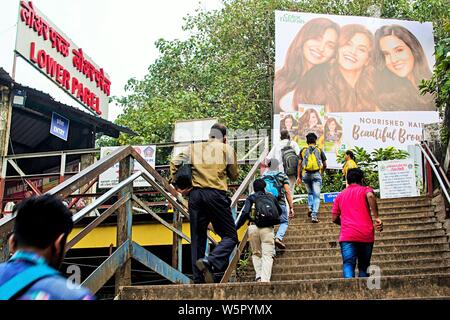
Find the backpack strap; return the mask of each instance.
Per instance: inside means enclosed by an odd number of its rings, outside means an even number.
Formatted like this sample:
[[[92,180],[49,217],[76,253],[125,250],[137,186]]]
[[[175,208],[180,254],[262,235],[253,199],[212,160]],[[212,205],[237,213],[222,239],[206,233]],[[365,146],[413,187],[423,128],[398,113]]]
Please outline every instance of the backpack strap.
[[[58,271],[44,264],[40,264],[30,267],[24,271],[18,274],[0,286],[0,300],[9,300],[15,297],[19,293],[28,287],[40,280],[47,277],[53,276],[58,274]]]

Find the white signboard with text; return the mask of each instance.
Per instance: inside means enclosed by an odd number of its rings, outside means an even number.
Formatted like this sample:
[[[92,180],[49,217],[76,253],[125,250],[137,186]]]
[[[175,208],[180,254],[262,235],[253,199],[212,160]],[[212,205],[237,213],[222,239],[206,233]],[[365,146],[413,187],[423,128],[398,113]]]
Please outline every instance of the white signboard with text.
[[[416,181],[416,174],[414,161],[410,158],[405,160],[400,160],[384,161],[378,162],[380,193],[381,199],[408,197],[419,196]]]
[[[109,77],[103,69],[94,63],[92,59],[85,54],[82,48],[77,47],[56,25],[34,6],[31,1],[27,2],[22,0],[20,4],[16,39],[15,52],[48,78],[88,110],[108,120],[108,107],[111,84]]]
[[[115,165],[103,173],[99,177],[99,188],[111,188],[119,183],[119,163],[116,163]],[[153,168],[155,168],[156,151],[156,145],[150,145],[148,146],[132,146]],[[103,158],[109,155],[118,149],[120,147],[102,147],[100,155],[102,159]],[[148,187],[149,185],[145,179],[140,177],[134,181],[133,187]],[[134,164],[134,168],[133,172],[144,171],[146,170],[143,167],[135,161]]]

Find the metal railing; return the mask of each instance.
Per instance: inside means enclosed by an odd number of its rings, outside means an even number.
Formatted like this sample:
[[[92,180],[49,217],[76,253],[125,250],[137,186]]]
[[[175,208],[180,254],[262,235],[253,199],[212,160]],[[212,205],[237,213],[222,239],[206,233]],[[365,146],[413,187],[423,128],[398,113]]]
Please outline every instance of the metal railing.
[[[450,187],[450,182],[447,177],[443,169],[439,163],[426,142],[422,141],[418,146],[423,155],[426,162],[431,170],[429,168],[426,172],[428,182],[427,185],[429,195],[432,196],[433,190],[431,171],[432,170],[444,194],[448,203],[450,203],[450,197],[449,193]]]
[[[182,273],[181,252],[182,241],[190,242],[190,238],[182,232],[182,222],[183,218],[189,219],[186,200],[149,164],[130,146],[120,148],[108,156],[99,160],[80,172],[66,179],[61,183],[46,193],[56,195],[63,199],[78,197],[77,192],[96,181],[101,174],[119,162],[119,183],[98,197],[91,203],[73,215],[72,220],[76,223],[101,207],[109,200],[117,197],[117,200],[66,243],[66,251],[71,249],[111,215],[117,212],[116,250],[94,271],[81,284],[96,293],[114,274],[116,281],[115,287],[117,293],[120,286],[131,286],[131,257],[155,272],[174,283],[191,283],[191,279]],[[173,233],[173,252],[172,266],[145,249],[135,242],[132,237],[133,212],[147,213]],[[163,219],[133,192],[133,181],[140,177],[144,178],[153,189],[164,196],[174,209],[173,225]],[[263,137],[240,161],[245,161],[263,142],[265,147],[262,155],[257,159],[249,173],[232,198],[232,208],[236,214],[238,201],[254,179],[258,168],[268,151],[268,137]],[[0,221],[0,262],[9,259],[7,240],[13,229],[14,217]],[[143,167],[144,171],[134,173],[133,168],[135,161]],[[235,261],[239,258],[239,254],[235,254],[231,260],[230,266],[236,265]],[[218,244],[212,236],[208,234],[209,243]],[[241,242],[246,244],[248,237],[247,232]],[[49,153],[44,156],[54,156],[55,153]],[[248,159],[246,163],[254,161]]]
[[[117,211],[117,238],[116,249],[93,273],[88,276],[82,284],[93,292],[97,292],[115,273],[116,277],[116,293],[120,286],[131,285],[131,258],[135,259],[160,275],[174,283],[191,283],[190,279],[179,270],[171,266],[132,240],[132,224],[134,207],[139,207],[144,211],[151,215],[181,239],[190,242],[189,237],[161,219],[133,193],[133,181],[140,177],[144,178],[152,187],[160,192],[171,204],[178,215],[190,219],[185,205],[185,201],[167,181],[156,172],[132,147],[120,147],[117,151],[93,164],[84,170],[68,179],[47,193],[57,195],[63,199],[68,197],[93,180],[116,163],[119,162],[119,183],[74,215],[72,220],[76,223],[110,199],[117,196],[117,201],[71,239],[67,243],[66,250],[73,248],[76,244],[113,213]],[[0,222],[0,233],[3,261],[9,257],[7,245],[7,237],[12,230],[14,218]],[[133,173],[134,160],[143,167],[146,171]],[[214,238],[209,239],[215,244]]]

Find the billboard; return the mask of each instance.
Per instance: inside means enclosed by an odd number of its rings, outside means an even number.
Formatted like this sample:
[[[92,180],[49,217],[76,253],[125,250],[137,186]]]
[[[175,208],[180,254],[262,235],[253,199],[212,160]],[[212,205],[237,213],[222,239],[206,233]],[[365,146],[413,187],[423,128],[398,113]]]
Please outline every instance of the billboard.
[[[22,0],[20,4],[17,29],[15,52],[64,91],[90,111],[108,120],[108,108],[111,84],[109,77],[103,69],[94,63],[90,57],[86,55],[83,49],[76,46],[56,25],[34,6],[31,1],[27,2]]]
[[[115,165],[104,172],[99,176],[99,188],[111,188],[119,183],[119,168],[120,164],[116,163]],[[136,152],[140,154],[153,168],[155,168],[156,156],[156,145],[148,145],[146,146],[133,146]],[[106,157],[116,151],[119,147],[102,147],[100,153],[100,158]],[[144,178],[140,177],[138,179],[134,180],[133,187],[148,187],[149,184]],[[147,172],[138,162],[134,161],[133,173],[139,171]]]
[[[293,139],[301,146],[306,145],[305,137],[308,132],[315,132],[319,139],[317,144],[325,150],[331,168],[341,168],[336,160],[337,152],[358,146],[370,151],[375,148],[392,146],[402,150],[422,140],[422,129],[424,124],[438,122],[439,118],[432,96],[419,94],[418,85],[422,79],[430,79],[434,63],[434,44],[432,24],[399,20],[275,11],[275,47],[274,110],[274,142],[278,142],[280,129],[288,129]]]

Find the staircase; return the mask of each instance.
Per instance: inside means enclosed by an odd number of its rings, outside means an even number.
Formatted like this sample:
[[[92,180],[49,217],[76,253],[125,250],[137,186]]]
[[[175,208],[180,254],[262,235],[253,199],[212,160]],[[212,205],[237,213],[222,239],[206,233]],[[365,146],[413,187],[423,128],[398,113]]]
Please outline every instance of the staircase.
[[[450,249],[449,240],[442,223],[438,221],[429,198],[422,197],[411,198],[384,200],[379,201],[380,216],[384,222],[384,232],[376,233],[376,237],[371,264],[380,268],[381,276],[378,282],[374,279],[342,279],[342,261],[338,242],[339,227],[331,223],[331,205],[322,203],[319,215],[320,224],[312,224],[307,217],[307,205],[296,205],[296,218],[291,220],[284,241],[288,249],[278,252],[273,264],[272,283],[256,283],[251,260],[247,268],[238,272],[237,277],[238,282],[222,284],[123,287],[119,295],[119,299],[212,299],[217,300],[250,299],[450,299]]]

